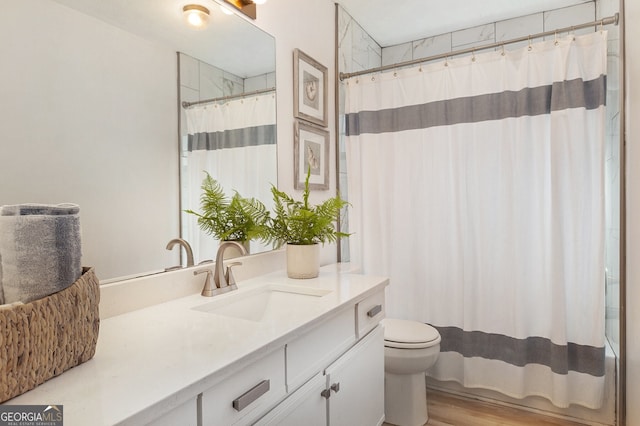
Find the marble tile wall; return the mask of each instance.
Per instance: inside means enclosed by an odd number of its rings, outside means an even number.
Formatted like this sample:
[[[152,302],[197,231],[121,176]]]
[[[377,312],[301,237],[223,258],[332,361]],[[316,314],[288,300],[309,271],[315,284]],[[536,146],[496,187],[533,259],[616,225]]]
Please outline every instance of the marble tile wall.
[[[382,66],[382,49],[352,17],[341,8],[339,8],[338,19],[338,62],[339,72],[354,72]],[[342,197],[348,199],[346,159],[346,149],[344,143],[344,107],[345,103],[344,96],[344,91],[341,90],[339,104],[339,124],[338,145],[339,165],[338,188]],[[350,260],[348,239],[342,239],[340,247],[340,256],[342,261],[346,262]],[[349,232],[348,215],[343,213],[340,224],[342,232]]]
[[[608,26],[607,95],[605,147],[605,257],[606,272],[605,286],[606,314],[605,318],[606,334],[615,353],[619,355],[620,285],[620,179],[621,174],[620,163],[620,39],[620,26]],[[597,0],[596,5],[596,19],[612,16],[619,11],[619,0]]]
[[[619,9],[619,0],[594,0],[570,7],[535,13],[452,32],[388,47],[381,48],[351,16],[340,8],[338,25],[339,45],[339,72],[350,72],[422,58],[466,48],[507,40],[554,29],[567,27],[614,15]],[[607,274],[605,287],[606,291],[606,328],[609,339],[617,353],[619,330],[618,326],[619,310],[619,244],[620,240],[619,207],[620,164],[619,149],[620,128],[619,111],[619,53],[620,39],[618,26],[608,26],[609,40],[606,147],[605,182],[606,237],[605,243]],[[339,115],[340,124],[339,141],[339,188],[342,195],[347,197],[347,176],[344,140],[344,93],[340,92]],[[349,260],[348,241],[342,244],[342,260]],[[508,45],[506,49],[515,49],[527,45],[527,41]],[[343,230],[348,233],[348,221],[343,221]],[[591,28],[574,31],[578,34],[589,32]]]
[[[248,92],[275,87],[275,72],[244,78],[238,76],[184,54],[179,53],[180,67],[180,102],[185,101],[190,102],[240,94],[244,92]],[[181,134],[186,136],[186,130],[181,127]],[[184,125],[184,119],[180,121]]]
[[[387,65],[463,49],[475,47],[538,33],[556,28],[561,28],[593,21],[596,17],[596,3],[609,0],[596,0],[565,8],[546,11],[482,25],[393,46],[382,48],[382,64]],[[506,46],[507,50],[525,46],[527,41]],[[576,30],[576,34],[587,33],[590,29]]]
[[[180,102],[185,101],[190,102],[232,95],[243,93],[245,89],[245,82],[243,78],[227,72],[221,69],[179,52],[180,86]],[[181,109],[180,132],[181,136],[186,136],[186,132],[184,110]]]

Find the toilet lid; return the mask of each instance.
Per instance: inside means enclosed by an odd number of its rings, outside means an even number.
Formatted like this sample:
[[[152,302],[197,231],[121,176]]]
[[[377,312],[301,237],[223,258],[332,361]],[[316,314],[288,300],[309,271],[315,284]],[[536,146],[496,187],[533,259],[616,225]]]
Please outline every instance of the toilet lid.
[[[423,348],[432,346],[438,344],[441,339],[440,335],[436,329],[429,325],[415,321],[407,320],[385,318],[381,321],[384,325],[384,334],[385,346],[399,348]]]

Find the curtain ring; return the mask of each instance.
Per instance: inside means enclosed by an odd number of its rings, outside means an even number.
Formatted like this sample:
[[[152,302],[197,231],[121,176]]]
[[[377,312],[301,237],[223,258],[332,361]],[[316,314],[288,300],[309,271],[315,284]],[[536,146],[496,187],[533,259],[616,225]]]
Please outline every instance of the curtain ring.
[[[445,57],[445,61],[444,66],[447,67],[448,67],[448,57],[449,56]]]
[[[472,62],[475,62],[476,60],[475,54],[475,50],[476,49],[472,50]]]
[[[505,46],[503,43],[501,46],[501,55],[504,56],[506,55],[505,50]]]
[[[419,67],[419,72],[423,72],[422,65],[421,63]]]
[[[530,51],[532,50],[532,46],[531,37],[529,34],[528,39],[528,50]]]
[[[556,45],[556,47],[559,43],[557,39],[557,31],[555,31],[554,36],[554,45]]]
[[[394,71],[393,76],[396,77],[397,77],[397,71]]]
[[[600,22],[600,32],[602,35],[603,31],[604,20],[603,18]]]
[[[375,76],[372,75],[371,77],[371,81],[375,81]]]

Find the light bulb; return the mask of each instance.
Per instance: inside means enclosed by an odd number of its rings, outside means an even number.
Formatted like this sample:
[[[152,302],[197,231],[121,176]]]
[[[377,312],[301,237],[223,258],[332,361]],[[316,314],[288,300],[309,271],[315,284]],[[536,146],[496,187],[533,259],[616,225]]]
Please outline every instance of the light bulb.
[[[209,19],[209,10],[203,6],[195,5],[190,4],[183,7],[183,11],[186,20],[188,24],[192,27],[196,29],[200,29],[204,28],[207,24]]]

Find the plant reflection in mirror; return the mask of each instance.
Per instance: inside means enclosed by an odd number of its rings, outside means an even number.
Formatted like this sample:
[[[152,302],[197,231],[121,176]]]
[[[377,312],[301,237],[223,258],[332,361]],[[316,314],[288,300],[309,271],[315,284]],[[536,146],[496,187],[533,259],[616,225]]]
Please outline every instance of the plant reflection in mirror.
[[[198,224],[203,231],[221,241],[233,241],[244,242],[252,240],[267,240],[269,234],[268,227],[269,213],[262,202],[254,198],[245,198],[235,190],[233,195],[229,200],[220,184],[206,172],[206,176],[201,186],[202,192],[200,199],[201,214],[189,209],[184,212],[198,216]]]

